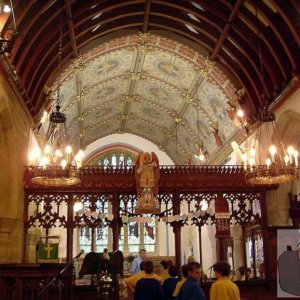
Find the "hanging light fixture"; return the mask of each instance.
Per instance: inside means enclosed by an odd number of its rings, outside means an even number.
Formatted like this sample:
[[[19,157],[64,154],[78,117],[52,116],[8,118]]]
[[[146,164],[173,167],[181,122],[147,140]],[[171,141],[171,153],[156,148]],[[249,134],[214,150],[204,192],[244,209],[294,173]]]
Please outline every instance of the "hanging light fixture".
[[[11,51],[14,43],[18,34],[16,23],[15,16],[13,8],[12,0],[10,0],[10,2],[8,5],[8,1],[2,1],[0,0],[0,14],[3,14],[2,18],[5,23],[11,12],[13,20],[13,25],[8,28],[5,33],[3,31],[3,36],[0,35],[0,51],[0,55],[5,54],[9,54]],[[0,34],[2,29],[0,25]]]
[[[83,151],[79,151],[76,156],[73,153],[73,149],[67,142],[66,115],[59,110],[61,110],[60,101],[61,75],[62,38],[62,25],[61,23],[59,46],[59,70],[58,83],[55,108],[51,113],[49,119],[49,124],[46,135],[47,142],[42,151],[39,149],[35,149],[29,154],[30,167],[33,173],[32,183],[47,186],[65,186],[74,185],[80,183],[79,169],[82,165]],[[72,164],[75,160],[76,166]]]
[[[247,150],[241,151],[235,142],[233,144],[233,149],[239,151],[244,165],[245,174],[245,178],[247,182],[253,185],[263,185],[280,184],[288,182],[296,178],[298,170],[298,152],[292,145],[288,146],[285,146],[276,129],[275,122],[275,113],[269,110],[266,104],[259,112],[257,117],[258,125],[256,129],[254,141],[253,145]],[[264,79],[263,72],[262,57],[260,41],[260,35],[257,12],[257,7],[256,10],[257,27],[258,45],[258,52],[262,82]]]
[[[292,145],[286,147],[282,141],[277,135],[277,131],[275,127],[275,116],[273,112],[264,109],[259,113],[258,118],[260,124],[256,131],[255,136],[254,144],[249,150],[242,153],[242,158],[244,165],[246,181],[253,185],[265,185],[286,183],[292,180],[296,177],[298,169],[298,152]],[[262,149],[266,151],[265,156],[262,152]],[[273,132],[273,138],[270,137]]]

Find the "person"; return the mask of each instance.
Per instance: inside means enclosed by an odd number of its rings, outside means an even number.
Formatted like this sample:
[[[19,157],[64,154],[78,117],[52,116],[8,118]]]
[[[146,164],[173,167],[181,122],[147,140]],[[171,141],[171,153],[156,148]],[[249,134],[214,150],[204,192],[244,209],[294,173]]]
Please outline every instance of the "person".
[[[136,286],[134,296],[134,300],[164,300],[163,289],[162,291],[161,283],[157,280],[153,278],[154,265],[152,261],[145,261],[144,264],[145,277],[140,279],[137,283]]]
[[[160,265],[161,265],[163,269],[160,275],[163,280],[165,280],[169,278],[170,277],[169,272],[169,266],[167,261],[166,260],[162,260],[160,263]]]
[[[173,297],[176,298],[178,296],[182,286],[185,282],[187,280],[188,274],[188,268],[187,264],[186,264],[182,266],[181,271],[182,275],[182,279],[176,284],[176,287],[173,293]]]
[[[205,300],[204,292],[203,291],[200,285],[201,273],[201,265],[197,262],[192,262],[187,265],[188,273],[188,277],[184,284],[183,284],[178,296],[177,300]]]
[[[105,272],[109,272],[110,270],[110,260],[108,252],[108,249],[106,248],[105,247],[103,251],[102,264],[102,270]]]
[[[132,274],[136,274],[140,272],[141,272],[140,266],[141,262],[145,260],[146,256],[146,250],[144,249],[140,249],[139,252],[138,258],[137,256],[132,262],[132,265],[130,273]]]
[[[178,275],[178,271],[176,267],[174,266],[170,266],[168,272],[169,270],[169,278],[168,278],[165,280],[164,281],[162,287],[164,293],[165,299],[166,300],[174,300],[175,298],[173,295],[175,289],[177,284],[179,281]]]
[[[217,281],[212,284],[210,292],[210,300],[240,300],[240,295],[239,290],[236,284],[232,282],[229,278],[231,268],[229,264],[230,263],[224,262],[226,261],[221,261],[214,264],[213,267]]]
[[[131,291],[134,292],[136,285],[136,284],[138,281],[146,276],[146,274],[144,270],[144,265],[145,261],[142,261],[140,265],[141,272],[138,273],[133,275],[126,279],[125,278],[125,282]],[[153,274],[153,278],[160,282],[161,284],[163,281],[163,279],[158,275],[154,273]]]

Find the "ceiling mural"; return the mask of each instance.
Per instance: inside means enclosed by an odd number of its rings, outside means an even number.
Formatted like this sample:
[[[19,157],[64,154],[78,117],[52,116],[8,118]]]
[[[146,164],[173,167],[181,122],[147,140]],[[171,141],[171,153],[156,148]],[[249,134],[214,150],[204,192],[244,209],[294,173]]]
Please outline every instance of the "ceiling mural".
[[[129,36],[115,39],[100,45],[82,55],[65,69],[61,77],[60,97],[62,110],[67,115],[67,122],[68,134],[75,147],[85,147],[95,140],[114,133],[122,133],[129,132],[145,138],[153,142],[168,154],[177,164],[192,163],[199,164],[193,155],[199,151],[199,144],[206,151],[209,156],[213,156],[220,146],[228,142],[238,129],[238,122],[232,118],[230,111],[234,102],[237,98],[237,90],[217,65],[213,63],[194,50],[173,40],[156,35],[142,34],[134,34]],[[51,89],[54,100],[58,82],[54,82]],[[47,127],[47,121],[42,127]],[[52,107],[56,103],[53,99]]]

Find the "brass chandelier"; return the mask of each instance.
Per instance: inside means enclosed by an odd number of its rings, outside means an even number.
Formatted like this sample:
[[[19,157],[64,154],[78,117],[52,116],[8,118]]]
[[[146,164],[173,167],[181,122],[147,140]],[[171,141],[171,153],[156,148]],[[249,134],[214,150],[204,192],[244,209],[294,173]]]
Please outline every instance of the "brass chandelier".
[[[287,147],[284,144],[281,140],[277,138],[277,132],[275,126],[275,117],[274,113],[265,109],[260,112],[258,116],[258,120],[262,124],[256,129],[254,145],[250,148],[248,152],[244,151],[242,154],[242,159],[244,164],[245,174],[245,178],[247,182],[253,185],[268,185],[285,183],[291,181],[296,178],[298,170],[298,151],[291,145]],[[265,154],[265,162],[261,161],[264,154]],[[264,149],[268,153],[263,153],[262,153]],[[273,132],[273,137],[271,140],[271,135]],[[261,143],[265,143],[264,147]]]
[[[62,24],[60,29],[59,52],[59,70],[58,83],[55,107],[51,113],[49,119],[49,124],[46,135],[46,143],[42,151],[38,148],[33,149],[29,156],[30,165],[29,167],[32,174],[32,183],[45,186],[68,186],[77,184],[81,182],[79,171],[82,165],[83,153],[81,149],[75,156],[72,147],[67,142],[68,138],[66,124],[66,115],[61,111],[60,100],[61,74],[62,39]]]
[[[241,155],[244,164],[245,174],[245,178],[248,183],[252,185],[268,185],[285,183],[293,180],[297,176],[298,168],[298,152],[292,145],[288,146],[285,145],[280,137],[279,138],[278,130],[275,126],[275,116],[274,112],[268,109],[268,103],[266,102],[263,108],[258,113],[257,117],[258,125],[255,134],[254,144],[250,147],[249,151],[244,151]],[[264,80],[264,70],[262,62],[262,57],[259,21],[257,7],[256,8],[257,31],[258,43],[258,53],[260,68],[260,75],[263,82]]]

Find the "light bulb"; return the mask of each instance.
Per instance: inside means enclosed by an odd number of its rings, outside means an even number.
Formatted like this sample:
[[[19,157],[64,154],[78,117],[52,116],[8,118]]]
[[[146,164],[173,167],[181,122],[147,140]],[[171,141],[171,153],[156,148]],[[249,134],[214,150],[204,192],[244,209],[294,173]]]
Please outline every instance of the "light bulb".
[[[285,155],[284,160],[286,165],[288,165],[289,160],[289,156],[287,155]]]
[[[299,155],[297,150],[294,150],[294,155],[293,153],[295,161],[295,166],[298,167],[298,155]]]
[[[68,146],[66,146],[65,150],[67,154],[71,154],[72,152],[72,148],[69,144]]]
[[[296,159],[299,155],[298,151],[296,150],[295,149],[293,154]]]
[[[49,163],[49,159],[47,157],[43,156],[40,161],[40,165],[43,166],[47,166]]]
[[[271,159],[269,158],[267,158],[266,161],[266,162],[267,167],[268,169],[271,164]]]
[[[277,149],[275,145],[271,145],[269,148],[269,151],[271,155],[275,155],[277,153]]]
[[[35,159],[39,159],[39,158],[41,154],[41,150],[38,148],[34,148],[32,151],[33,156],[34,154]]]
[[[194,156],[197,160],[198,159],[198,155],[194,154]]]
[[[64,169],[66,167],[67,163],[67,162],[64,158],[61,162],[61,165]]]
[[[287,149],[287,151],[289,155],[293,155],[295,150],[294,150],[293,146],[289,146]]]
[[[6,4],[5,6],[4,4],[3,11],[4,13],[8,13],[12,11],[11,10],[10,6]]]
[[[242,109],[238,109],[237,113],[236,113],[239,118],[243,118],[244,116],[245,115],[243,110]]]
[[[54,156],[60,157],[64,156],[63,155],[61,151],[62,150],[56,149],[58,150],[55,150],[54,154],[56,155]]]
[[[199,156],[199,160],[202,161],[206,160],[205,159],[204,153],[203,155],[202,152]]]
[[[47,155],[48,154],[51,152],[51,148],[50,145],[47,144],[44,149],[44,151]]]

